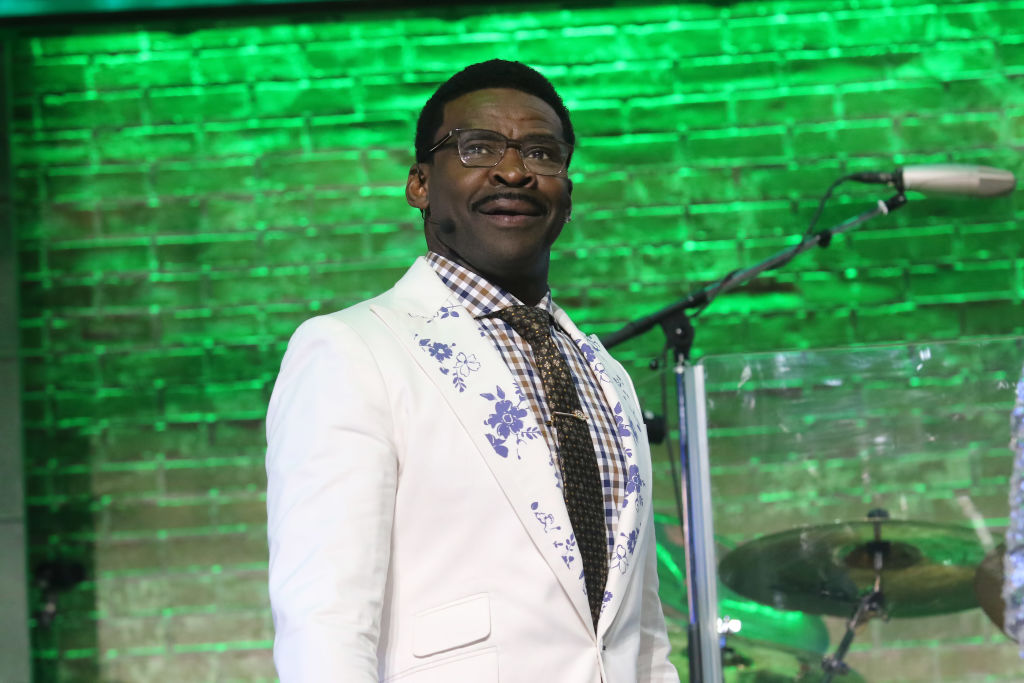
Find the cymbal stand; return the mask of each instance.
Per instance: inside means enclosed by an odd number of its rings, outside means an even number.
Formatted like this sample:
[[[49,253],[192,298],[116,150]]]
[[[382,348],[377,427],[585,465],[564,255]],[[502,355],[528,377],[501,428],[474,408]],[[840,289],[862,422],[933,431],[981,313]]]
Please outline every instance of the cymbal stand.
[[[885,607],[885,599],[882,587],[882,574],[885,556],[889,553],[890,543],[881,539],[881,525],[889,516],[885,510],[873,510],[867,515],[874,525],[874,541],[867,543],[868,549],[872,556],[875,579],[871,590],[862,596],[854,613],[847,623],[845,634],[834,654],[823,657],[822,666],[825,673],[823,683],[830,683],[835,675],[846,675],[849,671],[849,667],[843,660],[854,639],[856,629],[875,617],[880,617],[884,620],[889,620]]]

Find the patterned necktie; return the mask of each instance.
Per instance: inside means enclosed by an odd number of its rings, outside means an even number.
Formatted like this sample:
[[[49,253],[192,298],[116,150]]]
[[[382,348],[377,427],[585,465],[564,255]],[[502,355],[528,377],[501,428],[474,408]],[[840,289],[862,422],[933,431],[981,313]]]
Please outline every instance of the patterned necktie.
[[[551,332],[551,316],[546,310],[532,306],[511,306],[492,314],[506,322],[530,344],[546,397],[557,439],[557,458],[562,475],[563,495],[576,541],[580,549],[589,604],[595,629],[599,618],[608,571],[608,546],[602,483],[591,435],[569,367],[556,345]]]

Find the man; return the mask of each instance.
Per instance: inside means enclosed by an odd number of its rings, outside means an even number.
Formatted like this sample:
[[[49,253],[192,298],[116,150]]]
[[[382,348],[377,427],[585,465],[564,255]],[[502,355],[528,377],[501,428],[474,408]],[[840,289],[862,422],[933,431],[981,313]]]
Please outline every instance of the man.
[[[428,251],[389,292],[354,307],[304,322],[290,342],[269,408],[267,461],[271,599],[276,632],[275,661],[283,683],[325,681],[630,683],[636,681],[679,681],[667,658],[669,649],[657,589],[654,530],[649,502],[651,465],[643,423],[629,378],[592,337],[585,337],[550,299],[547,282],[550,248],[570,218],[572,186],[567,174],[574,136],[567,110],[547,79],[522,64],[495,60],[471,66],[444,83],[423,108],[416,133],[416,160],[407,179],[407,201],[422,212]]]

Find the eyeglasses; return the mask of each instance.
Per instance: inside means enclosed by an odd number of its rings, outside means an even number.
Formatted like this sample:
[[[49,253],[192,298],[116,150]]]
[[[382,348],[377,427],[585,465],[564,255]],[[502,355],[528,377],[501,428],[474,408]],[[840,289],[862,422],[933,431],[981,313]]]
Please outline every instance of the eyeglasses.
[[[508,147],[517,148],[526,169],[536,174],[553,176],[561,174],[566,168],[573,146],[550,136],[538,135],[528,136],[520,140],[512,140],[495,131],[476,129],[452,129],[426,153],[434,153],[454,137],[461,162],[465,167],[494,167],[501,161]]]

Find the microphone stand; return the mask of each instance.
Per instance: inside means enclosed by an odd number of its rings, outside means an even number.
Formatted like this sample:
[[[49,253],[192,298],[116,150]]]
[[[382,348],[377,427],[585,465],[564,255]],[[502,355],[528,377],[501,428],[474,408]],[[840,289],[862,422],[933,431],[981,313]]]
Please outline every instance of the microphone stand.
[[[649,330],[677,313],[705,305],[718,295],[742,286],[762,273],[783,266],[796,256],[817,246],[824,248],[829,245],[833,236],[849,231],[881,214],[887,214],[907,204],[906,196],[901,192],[886,201],[879,200],[875,208],[837,225],[814,234],[792,247],[787,248],[752,266],[738,271],[714,283],[689,294],[684,298],[656,312],[627,324],[618,330],[600,339],[607,350]],[[689,345],[684,356],[689,357]]]
[[[703,365],[690,363],[690,352],[695,332],[685,310],[706,306],[719,295],[742,286],[762,273],[783,266],[798,255],[816,246],[828,247],[834,235],[849,231],[881,214],[887,214],[908,203],[901,189],[895,196],[885,201],[879,200],[874,208],[835,226],[815,233],[753,266],[735,272],[654,313],[632,322],[601,340],[606,349],[610,349],[658,325],[662,327],[674,355],[680,431],[679,446],[682,477],[680,519],[683,527],[689,620],[687,629],[690,682],[699,683],[721,683],[723,679],[717,620],[717,568],[715,558],[707,436],[706,401]]]

